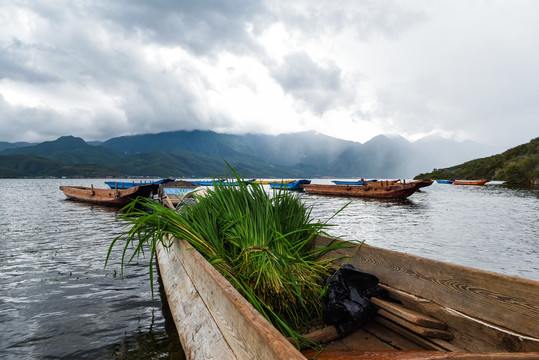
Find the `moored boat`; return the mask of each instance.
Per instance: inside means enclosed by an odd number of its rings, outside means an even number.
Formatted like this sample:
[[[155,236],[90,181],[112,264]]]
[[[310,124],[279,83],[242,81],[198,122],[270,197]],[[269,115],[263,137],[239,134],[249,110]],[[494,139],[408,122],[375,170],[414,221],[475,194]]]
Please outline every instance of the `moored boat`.
[[[291,183],[297,180],[255,180],[254,183],[265,185],[265,184],[276,183]]]
[[[378,186],[365,185],[361,186],[341,185],[328,185],[312,184],[300,185],[308,194],[351,197],[360,197],[386,199],[401,199],[406,198],[413,194],[418,188],[418,184],[394,184],[388,183],[388,186],[376,185]]]
[[[430,179],[421,179],[423,180],[418,180],[410,182],[412,184],[417,184],[419,188],[426,187],[432,185],[434,181]]]
[[[375,179],[370,179],[372,180],[333,180],[332,182],[337,185],[363,185],[366,183],[373,183],[379,181]]]
[[[488,182],[490,182],[490,180],[485,179],[483,180],[454,180],[452,183],[452,184],[457,185],[484,185]]]
[[[449,180],[436,180],[437,183],[444,184],[452,184],[454,180],[455,179],[451,179]]]
[[[116,206],[124,206],[139,197],[147,197],[153,193],[157,193],[158,187],[160,185],[150,185],[136,186],[126,189],[106,189],[94,188],[93,185],[91,187],[73,186],[60,186],[60,188],[68,198],[73,200],[101,205]]]
[[[358,245],[327,254],[329,258],[343,257],[352,265],[379,278],[380,284],[398,303],[389,303],[376,298],[370,300],[379,307],[378,314],[361,328],[342,338],[331,325],[306,336],[326,342],[321,350],[300,351],[261,316],[218,271],[184,240],[172,239],[169,249],[158,245],[157,254],[161,277],[170,309],[188,359],[220,358],[233,359],[331,359],[535,359],[539,358],[539,282],[479,270],[374,247]],[[315,239],[315,246],[323,246],[336,239],[320,236]]]
[[[237,186],[239,182],[235,181],[229,181],[225,179],[217,179],[213,180],[192,180],[191,182],[201,186],[212,186],[216,183],[222,184],[225,185],[230,185]],[[244,180],[245,183],[255,182],[257,180],[255,179],[250,179],[248,180]]]
[[[302,185],[309,184],[312,182],[310,180],[302,179],[303,180],[298,180],[291,182],[270,182],[269,185],[272,189],[295,190],[302,190],[304,189],[300,186]]]
[[[164,178],[159,180],[153,181],[141,181],[137,182],[133,180],[133,181],[124,182],[112,181],[107,181],[104,183],[112,189],[127,189],[135,186],[156,185],[164,184],[175,180],[168,178]]]
[[[177,180],[177,181],[166,183],[159,185],[158,196],[160,203],[169,205],[170,207],[174,207],[180,203],[185,196],[199,187],[200,186],[190,181]]]

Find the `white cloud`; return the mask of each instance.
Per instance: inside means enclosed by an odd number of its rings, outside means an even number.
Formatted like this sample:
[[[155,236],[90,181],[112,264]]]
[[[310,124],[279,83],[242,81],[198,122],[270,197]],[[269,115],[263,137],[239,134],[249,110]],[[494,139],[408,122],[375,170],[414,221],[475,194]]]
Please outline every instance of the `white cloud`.
[[[363,142],[380,133],[397,133],[414,140],[423,134],[440,134],[461,140],[470,139],[492,144],[518,145],[539,134],[539,109],[534,95],[539,92],[539,4],[533,1],[365,1],[339,4],[332,1],[256,2],[236,1],[182,3],[134,1],[100,2],[88,1],[30,2],[5,1],[0,6],[0,17],[3,27],[0,37],[0,94],[2,98],[0,118],[0,141],[29,141],[50,140],[63,135],[77,135],[89,140],[136,133],[199,129],[234,133],[257,132],[272,134],[295,131],[314,130],[336,137]]]

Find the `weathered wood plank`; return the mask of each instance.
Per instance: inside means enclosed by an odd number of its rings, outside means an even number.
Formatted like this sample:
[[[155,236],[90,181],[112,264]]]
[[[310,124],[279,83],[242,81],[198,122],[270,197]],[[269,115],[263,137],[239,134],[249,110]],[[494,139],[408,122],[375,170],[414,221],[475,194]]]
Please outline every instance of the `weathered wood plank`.
[[[159,245],[157,249],[157,255],[161,278],[165,291],[170,309],[187,359],[226,359],[235,359],[235,355],[231,350],[213,319],[207,316],[208,312],[205,304],[196,290],[176,254],[168,251]]]
[[[406,320],[387,311],[381,308],[378,312],[379,315],[401,326],[410,330],[423,337],[438,338],[446,340],[451,340],[454,336],[449,332],[444,330],[438,329],[429,328],[420,326]]]
[[[444,329],[448,326],[446,324],[438,320],[407,308],[399,304],[386,301],[374,297],[370,299],[374,304],[387,311],[408,321],[417,325],[425,327],[429,327],[437,329]]]
[[[443,351],[448,351],[448,349],[442,346],[440,346],[421,336],[381,316],[376,316],[375,321],[387,328],[403,336],[416,344],[420,345],[422,349],[430,350]]]
[[[397,289],[416,294],[442,305],[467,314],[471,314],[490,323],[505,327],[527,336],[539,338],[539,282],[475,269],[388,250],[363,245],[350,260],[351,264],[378,277],[380,281]],[[328,256],[350,256],[358,249],[346,249],[334,252]],[[333,239],[320,236],[317,241],[327,243]]]
[[[291,344],[238,293],[218,272],[215,268],[204,259],[187,241],[175,239],[174,244],[171,249],[176,253],[181,260],[195,288],[196,288],[224,337],[238,359],[293,359],[300,359],[305,360],[304,356]]]
[[[535,352],[539,351],[539,340],[535,340],[524,337],[519,334],[512,331],[502,331],[498,329],[486,326],[482,323],[475,321],[456,312],[433,302],[429,300],[382,284],[383,287],[387,289],[392,297],[402,302],[408,308],[416,310],[423,313],[429,314],[446,323],[450,332],[454,335],[454,339],[450,343],[454,346],[470,352],[494,351],[503,352],[507,351],[516,352]],[[437,342],[433,338],[431,342]]]

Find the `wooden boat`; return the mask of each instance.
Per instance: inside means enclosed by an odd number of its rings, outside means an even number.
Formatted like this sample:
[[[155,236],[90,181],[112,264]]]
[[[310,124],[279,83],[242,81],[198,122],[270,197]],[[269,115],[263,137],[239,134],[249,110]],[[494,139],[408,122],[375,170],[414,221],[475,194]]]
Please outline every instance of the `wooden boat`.
[[[388,186],[377,186],[365,185],[361,186],[339,185],[330,185],[308,184],[306,185],[299,185],[309,194],[334,196],[357,197],[375,198],[384,199],[401,199],[406,198],[413,194],[418,188],[418,184],[388,184]]]
[[[273,189],[295,190],[302,190],[304,189],[300,186],[302,185],[309,184],[312,182],[309,180],[303,179],[301,180],[297,180],[289,183],[281,182],[273,182],[269,183],[269,186]]]
[[[455,185],[484,185],[488,182],[490,182],[490,180],[486,180],[486,179],[484,180],[454,180],[452,183]]]
[[[229,181],[222,179],[218,179],[216,180],[192,180],[191,182],[201,186],[213,186],[215,182],[226,185],[233,185],[237,186],[239,182],[235,181]],[[246,183],[253,182],[257,179],[248,179],[250,180],[245,180]]]
[[[297,180],[256,180],[253,182],[264,185],[272,183],[291,183]]]
[[[169,182],[173,182],[175,180],[171,179],[167,178],[167,179],[164,178],[159,180],[153,181],[146,181],[138,182],[132,181],[128,182],[124,182],[108,181],[104,183],[112,189],[127,189],[135,186],[154,185],[164,184]]]
[[[436,180],[437,183],[444,184],[452,184],[454,180],[452,179],[450,180]]]
[[[200,186],[196,184],[188,181],[178,180],[177,181],[160,184],[158,192],[158,198],[160,203],[169,205],[170,207],[174,207],[180,203],[185,196],[199,187]]]
[[[340,338],[333,325],[306,335],[326,342],[321,352],[310,350],[300,351],[271,325],[185,240],[173,239],[168,249],[159,244],[157,251],[160,274],[167,298],[187,359],[359,359],[488,359],[492,360],[511,359],[539,359],[539,282],[488,272],[365,245],[360,248],[355,247],[328,254],[332,258],[341,256],[348,257],[350,264],[379,278],[381,286],[387,289],[392,298],[400,300],[401,304],[388,303],[375,298],[370,300],[380,308],[374,319],[344,338]],[[334,239],[320,236],[315,239],[315,246],[323,246]]]
[[[419,188],[426,187],[432,185],[434,181],[430,179],[421,179],[423,180],[418,180],[410,182],[412,184],[417,184]]]
[[[369,180],[356,180],[358,181],[350,180],[336,180],[332,181],[334,184],[339,185],[364,185],[365,182],[370,183],[376,182],[379,180],[373,179]]]
[[[62,190],[67,197],[73,200],[101,205],[118,206],[124,206],[126,205],[138,197],[148,197],[152,193],[157,193],[159,185],[151,185],[137,186],[126,189],[104,189],[94,188],[93,185],[91,187],[73,186],[60,186],[60,190]]]

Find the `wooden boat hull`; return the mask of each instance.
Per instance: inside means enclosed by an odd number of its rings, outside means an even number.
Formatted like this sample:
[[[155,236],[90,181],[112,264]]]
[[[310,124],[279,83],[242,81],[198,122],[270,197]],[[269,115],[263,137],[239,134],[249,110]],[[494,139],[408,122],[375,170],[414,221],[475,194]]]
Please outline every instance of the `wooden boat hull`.
[[[378,182],[378,180],[372,179],[370,180],[365,180],[363,181],[359,180],[355,181],[337,180],[332,181],[334,184],[339,185],[364,185],[364,183],[373,183]],[[399,180],[393,180],[395,181],[391,181],[391,182],[395,182]]]
[[[237,181],[229,181],[220,179],[218,180],[196,180],[190,181],[200,186],[213,186],[215,182],[219,183],[220,184],[232,186],[232,185],[235,186],[239,185]],[[251,179],[243,181],[245,183],[255,182],[256,179]]]
[[[539,337],[537,324],[539,320],[539,282],[478,270],[364,245],[359,250],[355,247],[327,254],[331,257],[344,256],[353,265],[378,277],[383,287],[410,313],[416,312],[446,325],[445,331],[451,334],[450,340],[415,334],[406,323],[379,313],[375,320],[346,338],[329,343],[321,353],[309,351],[300,352],[272,326],[185,240],[174,239],[169,248],[158,245],[157,255],[161,278],[172,314],[188,359],[224,358],[229,359],[251,359],[255,354],[257,359],[485,359],[537,359],[539,355]],[[322,246],[335,239],[319,236],[315,241],[315,246]]]
[[[328,185],[311,184],[307,185],[299,185],[309,194],[333,196],[358,197],[386,199],[401,199],[406,198],[413,194],[419,187],[415,184],[394,185],[384,186],[357,186],[335,185]]]
[[[113,189],[126,189],[131,188],[135,186],[156,185],[158,185],[168,183],[174,181],[171,179],[159,179],[161,180],[146,182],[147,181],[137,182],[133,181],[129,182],[124,182],[108,181],[104,183],[110,188]]]
[[[77,201],[110,206],[125,206],[133,200],[140,196],[147,197],[152,193],[157,193],[158,185],[145,185],[143,186],[137,186],[127,189],[122,190],[102,189],[90,187],[74,186],[60,186],[60,188],[69,199]]]
[[[174,207],[180,203],[185,196],[199,187],[199,185],[188,181],[179,180],[177,181],[171,182],[159,185],[158,197],[161,204],[167,203],[169,206]]]
[[[297,180],[289,183],[279,182],[275,182],[269,183],[269,186],[273,189],[295,190],[302,190],[304,189],[300,186],[303,185],[310,184],[311,182],[310,180],[306,180],[302,179],[304,180]]]
[[[255,183],[264,185],[272,183],[291,183],[297,180],[257,180],[253,182]]]
[[[471,181],[465,180],[454,180],[452,183],[452,184],[457,185],[480,185],[478,186],[484,185],[488,182],[490,182],[490,180],[469,180]]]
[[[433,184],[434,181],[429,179],[421,179],[423,180],[419,180],[411,182],[411,184],[417,184],[418,188],[427,187]]]

